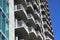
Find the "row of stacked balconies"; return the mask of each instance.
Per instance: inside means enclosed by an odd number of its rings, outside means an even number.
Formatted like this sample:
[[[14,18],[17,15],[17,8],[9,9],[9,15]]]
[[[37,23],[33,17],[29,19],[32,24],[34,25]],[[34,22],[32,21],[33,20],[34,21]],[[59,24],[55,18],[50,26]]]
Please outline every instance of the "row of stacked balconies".
[[[42,7],[41,13],[42,11],[42,17],[43,23],[42,23],[45,30],[45,36],[46,36],[50,37],[45,40],[54,40],[54,38],[51,25],[50,18],[50,16],[48,6],[47,2],[45,2],[41,4],[41,9]]]
[[[44,32],[42,31],[43,29],[42,30],[41,13],[40,13],[40,6],[41,6],[42,18],[43,20],[42,21],[43,21],[43,25],[45,30],[45,35],[47,36],[46,34],[48,34],[49,37],[51,36],[51,37],[53,37],[52,31],[51,31],[52,30],[50,26],[51,24],[49,20],[50,20],[50,15],[49,15],[49,12],[48,12],[49,10],[48,9],[47,6],[48,4],[46,3],[47,2],[46,0],[44,1],[44,0],[19,0],[17,1],[17,0],[14,0],[14,4],[16,5],[14,6],[14,12],[15,12],[15,19],[17,19],[15,20],[15,35],[16,35],[16,40],[44,40],[42,34]],[[52,40],[51,38],[48,38],[48,37],[45,39],[48,40],[51,39]],[[45,11],[45,12],[42,12],[42,11]],[[46,2],[45,1],[46,1]],[[40,5],[41,4],[41,5]]]
[[[32,5],[29,0],[29,2],[27,2],[28,4],[26,6],[24,6],[25,4],[23,4],[22,3],[21,4],[20,3],[18,5],[15,5],[15,17],[16,17],[16,19],[18,19],[16,20],[15,35],[16,35],[16,37],[18,36],[18,38],[16,38],[16,40],[39,40],[39,39],[42,40],[43,38],[40,32],[41,30],[40,30],[40,26],[42,25],[39,22],[40,21],[40,15],[38,11],[38,7],[37,7],[37,4],[35,2]],[[39,30],[36,29],[39,28]],[[37,19],[36,21],[35,19]],[[27,7],[25,8],[25,7]],[[17,21],[17,20],[19,20]],[[28,1],[28,0],[27,0]],[[33,6],[34,5],[34,6]],[[21,21],[20,20],[21,20]]]
[[[36,30],[38,31],[35,31],[34,27],[30,26],[32,27],[28,27],[26,23],[22,20],[18,21],[16,20],[15,33],[17,37],[18,35],[18,38],[28,40],[39,40],[40,38],[40,40],[44,39],[43,38],[41,34],[40,31]],[[39,39],[38,39],[38,38],[39,38]]]

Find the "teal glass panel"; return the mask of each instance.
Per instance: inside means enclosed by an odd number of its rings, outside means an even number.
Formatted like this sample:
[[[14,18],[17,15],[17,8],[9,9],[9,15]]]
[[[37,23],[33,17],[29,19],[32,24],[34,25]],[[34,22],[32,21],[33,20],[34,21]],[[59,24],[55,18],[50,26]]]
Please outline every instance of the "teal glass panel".
[[[9,17],[9,5],[7,0],[0,0],[0,6],[4,12],[5,12],[8,17]]]
[[[9,8],[7,3],[6,6],[6,14],[9,18]]]
[[[3,13],[2,15],[2,30],[4,34],[5,32],[5,17]]]
[[[8,39],[9,39],[9,23],[7,19],[4,20],[6,20],[5,23],[5,34]]]
[[[2,40],[2,36],[0,32],[0,40]]]
[[[0,7],[2,7],[2,0],[0,0]]]
[[[2,14],[0,10],[0,30],[2,26],[2,19],[1,21],[2,18]]]

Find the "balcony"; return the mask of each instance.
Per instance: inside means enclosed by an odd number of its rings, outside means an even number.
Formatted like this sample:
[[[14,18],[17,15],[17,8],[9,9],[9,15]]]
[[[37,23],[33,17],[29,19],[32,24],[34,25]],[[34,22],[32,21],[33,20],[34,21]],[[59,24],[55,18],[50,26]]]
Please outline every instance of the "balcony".
[[[48,36],[53,39],[54,38],[52,33],[47,29],[45,29],[45,35]]]
[[[27,4],[26,0],[17,0],[19,1],[15,0],[14,0],[14,4],[21,4],[25,7],[23,8],[26,8]]]
[[[37,40],[37,35],[35,29],[32,27],[27,28],[29,29],[29,34],[30,40]]]
[[[44,7],[43,10],[41,7],[41,11],[44,11],[45,13],[45,11]]]
[[[46,24],[49,28],[49,30],[52,30],[50,26],[50,23],[46,17],[47,16],[43,16],[43,22],[46,22]]]
[[[35,9],[34,11],[34,15],[33,15],[35,19],[41,20],[40,19],[40,15]]]
[[[41,5],[41,9],[44,9],[44,5]]]
[[[40,0],[35,0],[35,1],[37,4],[38,6],[40,4]]]
[[[39,12],[39,7],[35,1],[33,3],[33,8],[38,11],[36,12]]]
[[[37,40],[43,40],[42,34],[38,31],[37,32]]]
[[[43,4],[48,5],[48,1],[47,1]]]
[[[34,9],[31,3],[29,1],[27,4],[27,11],[26,9],[27,13],[32,13],[33,14],[34,13]]]
[[[46,40],[53,40],[47,36]]]
[[[15,5],[15,17],[20,20],[23,19],[21,20],[26,20],[27,18],[26,19],[27,14],[22,4],[17,4],[19,5]]]
[[[28,14],[28,18],[27,19],[29,20],[27,20],[29,24],[35,28],[36,28],[35,25],[35,20],[32,14]]]
[[[19,36],[16,36],[15,39],[16,40],[26,40],[24,39],[19,38]]]
[[[46,15],[43,15],[42,18],[46,20]]]
[[[35,27],[36,32],[38,29],[41,34],[42,29],[40,28],[42,27],[41,23],[37,22],[39,21],[37,19],[35,23],[36,25],[36,29]]]
[[[18,38],[19,40],[22,39],[28,40],[29,36],[29,33],[28,28],[24,22],[23,20],[19,21],[16,21],[15,31],[15,35],[18,35]]]
[[[41,23],[37,20],[35,20],[35,24],[39,24],[37,25],[41,26]]]
[[[43,26],[44,24],[44,28],[49,28],[47,29],[51,30],[50,26],[48,25],[46,21],[44,21]]]

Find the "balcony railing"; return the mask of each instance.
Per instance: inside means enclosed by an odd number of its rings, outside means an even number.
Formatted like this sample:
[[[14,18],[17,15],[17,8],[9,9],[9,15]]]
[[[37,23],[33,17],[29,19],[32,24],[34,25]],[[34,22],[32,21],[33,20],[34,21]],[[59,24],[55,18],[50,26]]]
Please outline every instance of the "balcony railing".
[[[22,4],[18,4],[14,6],[14,10],[17,11],[21,10],[25,10],[25,9]]]
[[[37,25],[41,26],[41,23],[37,20],[35,20],[35,24],[39,24]]]
[[[27,11],[28,9],[29,13],[33,13],[34,11],[34,9],[31,3],[29,1],[27,4]]]
[[[47,29],[45,29],[45,32],[48,32],[53,38],[53,34]]]
[[[23,20],[19,21],[18,22],[16,18],[16,28],[19,27],[23,26],[21,27],[25,26],[26,26],[26,25]]]
[[[24,20],[27,19],[27,13],[25,9],[22,4],[19,4],[15,5],[15,16],[18,20],[19,18]]]
[[[46,40],[53,40],[51,38],[47,37]]]
[[[46,25],[47,25],[47,27],[51,30],[50,26],[48,25],[46,21],[45,20],[43,24]]]
[[[43,38],[41,33],[38,31],[36,31],[37,35],[37,37],[40,36],[42,40],[42,38]]]
[[[40,18],[40,15],[35,9],[34,13]]]
[[[37,37],[37,34],[34,28],[32,27],[28,27],[29,31],[29,33],[34,33]]]
[[[28,14],[28,19],[32,19],[35,23],[35,20],[32,14]]]
[[[28,31],[29,33],[28,28],[26,24],[23,20],[19,21],[16,21],[16,23],[15,30],[16,28],[20,28],[24,27],[28,34]]]
[[[33,8],[38,11],[36,12],[39,12],[39,7],[35,1],[33,3]]]
[[[22,40],[26,40],[24,39],[19,39]]]

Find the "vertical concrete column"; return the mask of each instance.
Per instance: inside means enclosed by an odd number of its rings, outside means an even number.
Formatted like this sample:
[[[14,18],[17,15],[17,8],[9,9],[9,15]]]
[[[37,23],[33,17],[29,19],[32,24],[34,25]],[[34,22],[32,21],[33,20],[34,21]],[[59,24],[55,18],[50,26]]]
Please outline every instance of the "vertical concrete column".
[[[14,0],[9,0],[9,40],[15,40],[15,36],[14,25]]]

